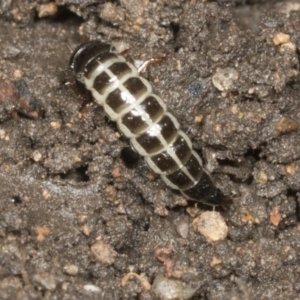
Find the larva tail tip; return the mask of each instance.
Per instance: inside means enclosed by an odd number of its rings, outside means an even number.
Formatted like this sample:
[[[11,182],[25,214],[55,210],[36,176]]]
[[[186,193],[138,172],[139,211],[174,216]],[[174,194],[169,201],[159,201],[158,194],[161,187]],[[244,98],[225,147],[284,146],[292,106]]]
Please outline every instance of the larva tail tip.
[[[221,206],[224,208],[228,207],[229,206],[233,203],[232,199],[230,197],[226,196],[218,189],[216,189],[216,191],[214,194],[210,195],[209,199],[206,199],[205,204],[213,206]]]

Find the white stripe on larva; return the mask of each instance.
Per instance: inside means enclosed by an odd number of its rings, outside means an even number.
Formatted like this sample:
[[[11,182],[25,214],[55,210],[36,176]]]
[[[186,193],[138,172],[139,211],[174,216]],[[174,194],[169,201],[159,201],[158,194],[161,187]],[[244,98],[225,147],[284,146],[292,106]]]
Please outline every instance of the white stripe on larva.
[[[129,138],[132,146],[140,155],[144,157],[150,168],[156,173],[161,175],[166,184],[175,189],[180,189],[164,176],[165,175],[152,161],[150,157],[158,154],[166,150],[168,153],[176,163],[178,167],[193,183],[194,186],[199,180],[194,178],[187,169],[181,162],[172,148],[170,147],[178,135],[176,135],[172,141],[168,143],[161,134],[161,126],[157,124],[161,118],[154,123],[153,123],[148,114],[143,111],[139,104],[141,102],[150,95],[155,97],[164,110],[162,117],[166,115],[169,116],[177,130],[177,134],[181,134],[187,142],[191,150],[193,148],[189,139],[179,128],[180,126],[175,117],[166,111],[166,107],[161,98],[152,94],[152,87],[147,80],[140,76],[136,68],[125,60],[122,56],[117,56],[119,57],[106,61],[104,64],[99,61],[99,65],[92,74],[90,79],[85,78],[84,82],[87,89],[91,90],[93,96],[98,104],[103,106],[106,113],[110,119],[117,122],[119,128],[124,135]],[[150,156],[146,151],[136,140],[138,136],[133,134],[128,128],[121,123],[121,117],[133,109],[135,109],[143,115],[144,120],[148,127],[146,131],[151,135],[157,137],[163,146],[163,148]],[[105,102],[109,94],[118,88],[121,91],[122,99],[131,105],[119,114],[112,110]],[[147,91],[137,99],[134,97],[124,85],[127,80],[134,77],[139,78],[146,87]],[[103,72],[104,72],[109,76],[111,81],[113,84],[106,88],[103,95],[99,94],[93,87],[95,78]],[[131,69],[133,71],[120,79],[112,72],[108,69],[114,62],[125,62]],[[192,152],[202,167],[202,162],[199,156],[193,151]]]
[[[121,57],[123,56],[118,56],[118,57],[108,60],[104,63],[102,63],[98,60],[97,60],[99,64],[92,74],[91,78],[89,79],[88,80],[85,76],[84,79],[84,83],[87,89],[92,90],[95,78],[109,67],[116,62],[126,62],[125,58]],[[103,104],[98,103],[101,105]]]
[[[167,152],[173,159],[176,163],[179,168],[182,168],[184,165],[178,157],[175,152],[172,148],[172,143],[166,148],[168,149],[165,149]],[[162,172],[155,164],[151,159],[153,156],[152,154],[151,156],[144,157],[150,167],[157,173],[163,175],[168,175],[172,173],[173,172]],[[180,130],[179,129],[178,133],[182,138],[188,145],[189,148],[192,149],[192,145],[190,139],[186,136],[187,135]],[[197,159],[199,162],[200,166],[202,166],[202,162],[201,158],[197,155],[195,155]],[[164,151],[160,151],[160,153],[162,152]],[[176,138],[178,137],[177,135]]]
[[[123,134],[128,138],[136,137],[138,135],[133,134],[127,126],[125,126],[122,122],[122,118],[119,118],[117,121],[117,123],[118,127]],[[149,116],[136,102],[135,105],[131,106],[131,111],[133,110],[137,111],[137,115],[141,116],[144,122],[148,122],[146,121],[151,118]],[[147,130],[146,128],[145,130]]]
[[[103,68],[103,72],[104,72],[110,77],[113,84],[108,87],[105,91],[103,95],[99,94],[98,91],[93,88],[90,89],[97,103],[103,106],[105,111],[110,119],[117,122],[122,116],[131,110],[136,105],[137,101],[142,101],[146,97],[150,95],[152,91],[152,87],[148,81],[141,77],[139,75],[136,68],[133,65],[126,62],[131,69],[133,73],[128,74],[120,79],[113,73],[108,69],[106,69],[111,66],[111,64],[106,68]],[[131,105],[123,110],[120,114],[117,113],[108,106],[105,102],[109,94],[118,88],[121,92],[121,95],[123,100]],[[130,78],[138,78],[142,81],[148,91],[142,95],[138,100],[129,92],[127,88],[123,84]],[[99,74],[96,76],[91,76],[95,79]],[[126,137],[130,138],[132,135]],[[122,62],[125,60],[123,58]],[[99,68],[95,69],[98,70]]]

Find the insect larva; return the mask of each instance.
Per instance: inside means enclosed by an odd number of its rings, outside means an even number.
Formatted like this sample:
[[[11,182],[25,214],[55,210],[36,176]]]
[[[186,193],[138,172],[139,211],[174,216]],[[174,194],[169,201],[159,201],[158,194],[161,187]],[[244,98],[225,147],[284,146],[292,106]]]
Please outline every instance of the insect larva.
[[[162,99],[152,92],[152,87],[146,79],[140,76],[136,67],[127,61],[124,57],[117,53],[114,47],[97,41],[90,41],[77,47],[70,58],[69,67],[75,78],[75,82],[78,88],[90,91],[96,103],[102,106],[110,119],[116,122],[119,129],[130,141],[132,146],[139,155],[143,156],[148,165],[155,173],[159,174],[168,186],[180,191],[186,198],[212,205],[224,204],[226,200],[220,190],[215,187],[208,172],[203,168],[201,159],[193,149],[191,141],[185,133],[180,130],[180,125],[174,116],[167,111],[166,106]]]

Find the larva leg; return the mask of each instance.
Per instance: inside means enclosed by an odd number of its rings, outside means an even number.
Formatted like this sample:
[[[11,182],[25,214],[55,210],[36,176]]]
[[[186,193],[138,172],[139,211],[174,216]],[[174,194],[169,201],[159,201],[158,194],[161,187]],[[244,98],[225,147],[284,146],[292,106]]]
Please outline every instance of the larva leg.
[[[73,90],[79,97],[79,98],[82,102],[82,104],[79,110],[80,114],[82,119],[84,119],[88,111],[88,106],[89,104],[94,102],[93,98],[90,92],[91,91],[89,91],[83,87],[83,88],[80,87],[80,83],[79,83],[74,80],[72,81],[68,81],[64,84]]]
[[[162,62],[162,61],[167,59],[167,57],[159,57],[155,58],[152,58],[146,61],[138,68],[138,72],[140,73],[144,71],[145,71],[149,64],[160,62]]]
[[[146,71],[147,67],[151,64],[153,63],[157,63],[162,62],[162,61],[167,59],[169,57],[159,57],[155,58],[152,58],[143,62],[141,66],[138,67],[136,66],[138,70],[138,74],[139,73]],[[130,49],[125,49],[119,54],[123,56],[128,60],[126,61],[128,61],[134,65],[134,61],[131,57],[129,53]]]

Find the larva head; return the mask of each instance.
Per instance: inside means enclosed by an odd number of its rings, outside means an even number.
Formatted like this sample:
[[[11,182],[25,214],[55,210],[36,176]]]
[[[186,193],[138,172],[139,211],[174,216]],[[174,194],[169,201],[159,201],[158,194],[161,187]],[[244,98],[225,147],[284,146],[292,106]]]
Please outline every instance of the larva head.
[[[74,51],[70,59],[69,64],[69,69],[71,70],[78,81],[82,82],[82,76],[88,63],[100,54],[106,52],[115,52],[115,49],[111,46],[109,44],[105,44],[98,41],[89,41],[78,46]]]

